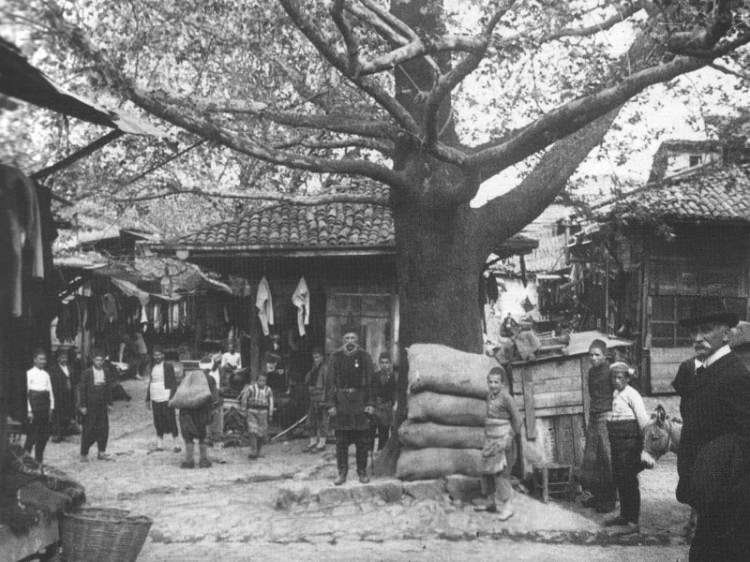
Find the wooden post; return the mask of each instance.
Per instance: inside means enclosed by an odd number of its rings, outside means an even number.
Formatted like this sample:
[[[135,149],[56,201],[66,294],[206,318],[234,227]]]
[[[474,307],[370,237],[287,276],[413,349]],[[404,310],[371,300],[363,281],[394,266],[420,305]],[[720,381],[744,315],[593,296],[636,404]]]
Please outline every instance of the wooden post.
[[[583,405],[584,428],[588,427],[590,403],[590,399],[588,375],[587,362],[584,355],[579,360],[581,376],[582,397]]]
[[[524,411],[526,427],[526,435],[528,440],[536,440],[536,422],[535,409],[534,390],[533,371],[529,368],[523,368],[522,377],[524,404]]]

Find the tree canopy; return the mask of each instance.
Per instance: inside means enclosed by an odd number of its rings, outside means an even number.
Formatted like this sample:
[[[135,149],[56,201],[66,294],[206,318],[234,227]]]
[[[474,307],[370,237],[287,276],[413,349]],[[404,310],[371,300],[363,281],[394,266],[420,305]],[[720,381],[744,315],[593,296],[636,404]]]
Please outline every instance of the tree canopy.
[[[460,204],[473,198],[480,182],[520,162],[559,190],[591,148],[601,140],[548,150],[554,143],[594,123],[649,86],[705,66],[742,74],[738,61],[749,38],[746,2],[662,2],[438,1],[295,1],[263,2],[131,0],[114,6],[85,1],[11,0],[3,14],[34,44],[34,61],[66,77],[74,90],[104,92],[120,103],[134,104],[175,127],[176,146],[133,137],[119,142],[118,148],[62,174],[57,181],[63,195],[93,177],[98,178],[96,189],[125,208],[134,200],[142,206],[165,195],[221,192],[227,183],[244,196],[293,195],[294,185],[346,186],[341,176],[363,176],[401,190],[418,190],[398,156],[407,144],[427,157],[467,172],[468,180],[420,189],[439,204]],[[536,209],[504,228],[504,235],[512,234],[539,213]],[[506,207],[526,191],[533,180],[511,192],[500,205]],[[61,135],[71,124],[61,123],[56,152],[64,152],[70,139]],[[335,195],[364,198],[355,181],[353,190],[337,189]],[[210,206],[231,213],[232,201],[214,199]],[[641,50],[626,48],[637,39]],[[174,157],[176,165],[159,165]],[[567,165],[557,165],[561,154]]]

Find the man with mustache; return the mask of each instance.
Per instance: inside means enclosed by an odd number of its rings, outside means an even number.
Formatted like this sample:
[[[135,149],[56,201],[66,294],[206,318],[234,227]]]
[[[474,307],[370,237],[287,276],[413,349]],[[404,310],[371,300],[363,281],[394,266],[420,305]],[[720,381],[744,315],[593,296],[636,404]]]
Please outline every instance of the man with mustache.
[[[684,420],[678,457],[679,481],[676,494],[678,501],[691,505],[698,512],[698,520],[690,551],[690,561],[717,560],[745,560],[750,543],[750,480],[749,473],[750,456],[750,374],[737,354],[731,351],[728,344],[731,327],[738,325],[738,315],[725,309],[721,303],[704,298],[698,303],[690,317],[679,322],[690,330],[697,358],[705,357],[681,403]]]
[[[349,446],[355,443],[357,472],[361,483],[369,482],[367,471],[367,460],[370,438],[369,432],[370,424],[369,416],[374,414],[374,405],[371,387],[374,368],[370,355],[359,346],[358,328],[348,326],[343,329],[343,346],[334,352],[329,363],[326,381],[330,385],[328,390],[329,400],[334,406],[328,411],[332,418],[336,439],[336,449],[338,476],[334,485],[341,485],[347,480]]]

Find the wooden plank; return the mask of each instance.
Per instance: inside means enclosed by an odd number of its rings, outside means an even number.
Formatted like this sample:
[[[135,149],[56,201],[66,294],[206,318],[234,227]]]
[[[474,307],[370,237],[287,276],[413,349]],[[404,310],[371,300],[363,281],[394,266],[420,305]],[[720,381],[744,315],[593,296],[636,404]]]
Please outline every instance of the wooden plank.
[[[581,390],[566,392],[540,393],[534,393],[534,408],[548,408],[564,406],[582,405],[582,399]]]
[[[570,378],[577,379],[579,375],[578,361],[578,357],[568,357],[564,359],[553,361],[547,361],[539,363],[533,363],[522,366],[523,370],[532,371],[534,380],[539,381],[548,379],[565,378]]]
[[[574,447],[575,456],[574,457],[574,466],[581,466],[583,459],[583,452],[585,441],[585,434],[584,415],[572,415],[571,417],[573,433]]]
[[[581,384],[579,378],[561,378],[559,379],[549,379],[541,382],[537,381],[535,384],[535,394],[550,392],[565,392],[574,391],[581,392]]]
[[[535,410],[537,418],[548,418],[561,415],[574,414],[582,414],[583,410],[582,406],[578,405],[574,406],[566,406],[554,408],[539,408]]]
[[[556,433],[556,442],[555,461],[564,464],[573,464],[575,456],[571,415],[562,415],[554,418],[554,425]]]
[[[534,383],[532,370],[523,368],[522,373],[523,388],[524,404],[524,411],[526,426],[526,435],[528,440],[536,440],[536,417],[535,408],[534,387]]]
[[[589,380],[588,373],[590,361],[588,360],[580,359],[579,363],[580,365],[580,372],[582,395],[584,422],[585,427],[588,427],[590,404]]]

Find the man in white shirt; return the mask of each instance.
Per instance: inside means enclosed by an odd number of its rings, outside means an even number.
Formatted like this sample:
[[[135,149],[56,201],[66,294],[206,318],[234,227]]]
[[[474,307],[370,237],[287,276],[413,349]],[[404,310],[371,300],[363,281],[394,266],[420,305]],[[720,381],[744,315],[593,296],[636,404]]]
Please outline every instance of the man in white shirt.
[[[155,451],[164,451],[164,436],[167,432],[172,435],[172,446],[174,453],[181,450],[178,440],[178,432],[175,409],[168,406],[168,401],[173,397],[177,387],[173,364],[165,362],[164,350],[159,346],[155,346],[153,352],[153,363],[148,373],[148,385],[146,397],[147,408],[152,410],[154,425],[158,440]]]
[[[28,417],[27,436],[24,447],[26,451],[30,453],[33,447],[36,462],[42,464],[44,452],[50,433],[50,419],[55,407],[55,398],[49,375],[45,369],[47,361],[46,353],[39,349],[34,352],[33,362],[34,366],[26,373],[27,385],[27,409]]]
[[[221,362],[221,366],[224,367],[228,365],[234,368],[234,370],[238,370],[242,368],[241,354],[235,351],[235,345],[233,341],[229,341],[227,345],[227,351],[222,356]]]

